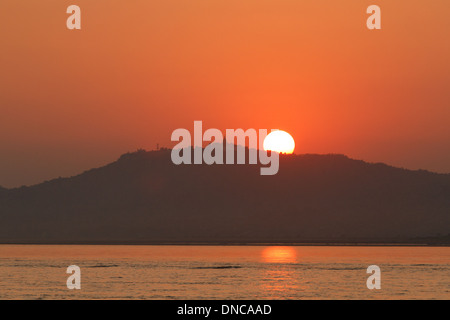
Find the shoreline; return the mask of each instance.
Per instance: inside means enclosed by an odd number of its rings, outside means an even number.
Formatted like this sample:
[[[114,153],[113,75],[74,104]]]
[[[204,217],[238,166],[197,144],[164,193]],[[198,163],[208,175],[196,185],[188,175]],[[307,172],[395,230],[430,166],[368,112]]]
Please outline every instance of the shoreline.
[[[231,246],[274,246],[321,247],[325,246],[334,247],[450,247],[450,243],[401,243],[389,242],[385,243],[373,242],[137,242],[133,241],[123,242],[99,241],[84,241],[76,242],[72,241],[62,242],[0,242],[0,246],[14,245],[15,246],[37,246],[42,245],[51,246],[66,245],[75,246],[79,245],[88,246]]]

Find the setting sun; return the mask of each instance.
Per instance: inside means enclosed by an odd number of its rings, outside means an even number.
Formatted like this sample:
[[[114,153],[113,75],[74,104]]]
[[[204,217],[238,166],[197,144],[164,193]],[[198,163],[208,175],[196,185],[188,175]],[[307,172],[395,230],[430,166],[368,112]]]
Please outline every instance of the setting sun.
[[[264,150],[269,151],[274,151],[280,153],[292,154],[295,147],[295,143],[293,138],[290,134],[286,132],[281,130],[270,132],[264,140],[263,146]]]

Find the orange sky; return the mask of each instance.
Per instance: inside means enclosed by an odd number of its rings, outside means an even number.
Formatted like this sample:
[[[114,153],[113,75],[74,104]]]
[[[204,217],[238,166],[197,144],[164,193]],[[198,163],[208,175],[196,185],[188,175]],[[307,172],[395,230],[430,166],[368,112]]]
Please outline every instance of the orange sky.
[[[420,168],[450,173],[450,22],[448,15],[450,4],[448,0],[359,1],[347,0],[120,0],[52,0],[1,0],[0,9],[0,185],[9,187],[35,183],[56,177],[76,174],[84,170],[113,161],[121,154],[138,148],[153,149],[156,145],[171,146],[170,135],[175,128],[192,128],[194,120],[203,120],[204,128],[279,128],[290,132],[296,141],[296,153],[342,153],[354,158],[415,169]],[[66,8],[72,4],[80,5],[82,12],[82,31],[71,31],[66,28]],[[370,31],[366,28],[366,8],[373,3],[382,8],[382,30]]]

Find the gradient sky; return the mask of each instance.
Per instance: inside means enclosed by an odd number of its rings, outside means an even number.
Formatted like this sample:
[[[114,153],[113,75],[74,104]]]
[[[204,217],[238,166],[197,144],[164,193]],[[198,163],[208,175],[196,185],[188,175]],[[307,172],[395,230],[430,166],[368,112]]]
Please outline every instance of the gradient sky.
[[[296,153],[342,153],[354,158],[414,169],[421,168],[439,172],[450,172],[450,2],[446,0],[421,1],[349,0],[120,0],[52,0],[1,0],[0,6],[0,185],[8,187],[32,184],[60,176],[72,175],[115,160],[123,153],[141,148],[152,149],[157,145],[171,147],[170,136],[175,128],[193,128],[193,120],[203,120],[204,128],[278,128],[290,132],[296,140]],[[82,31],[71,31],[66,28],[66,8],[72,4],[80,5],[82,12]],[[366,8],[373,3],[382,8],[382,30],[371,31],[366,28]]]

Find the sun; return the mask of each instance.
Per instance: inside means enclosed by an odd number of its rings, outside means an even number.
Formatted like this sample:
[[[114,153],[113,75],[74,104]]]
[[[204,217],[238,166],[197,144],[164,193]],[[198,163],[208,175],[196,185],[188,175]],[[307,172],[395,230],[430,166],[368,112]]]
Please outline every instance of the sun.
[[[277,130],[272,132],[268,134],[264,140],[263,145],[264,150],[269,151],[274,151],[279,153],[292,154],[295,148],[295,143],[293,138],[290,134],[286,132],[281,130]]]

